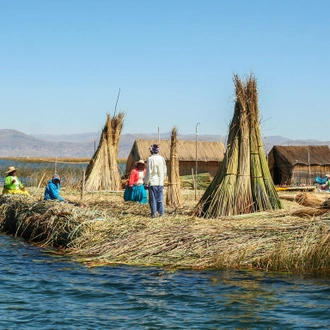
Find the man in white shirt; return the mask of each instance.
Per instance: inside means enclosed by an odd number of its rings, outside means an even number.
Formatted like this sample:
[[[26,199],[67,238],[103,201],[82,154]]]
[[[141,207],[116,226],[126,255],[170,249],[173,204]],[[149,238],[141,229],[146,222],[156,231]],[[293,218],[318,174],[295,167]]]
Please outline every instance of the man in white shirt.
[[[166,164],[164,157],[159,154],[159,147],[157,144],[153,144],[149,149],[151,154],[148,159],[147,164],[146,171],[146,175],[144,179],[144,183],[149,192],[149,203],[151,211],[151,217],[157,217],[157,211],[160,216],[164,216],[164,209],[163,194],[164,182],[167,175],[167,171]]]

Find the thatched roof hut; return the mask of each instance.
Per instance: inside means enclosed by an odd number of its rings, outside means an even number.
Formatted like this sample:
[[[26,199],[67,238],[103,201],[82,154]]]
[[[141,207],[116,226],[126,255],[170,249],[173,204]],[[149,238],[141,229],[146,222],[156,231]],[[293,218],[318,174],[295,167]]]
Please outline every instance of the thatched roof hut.
[[[268,154],[268,163],[272,178],[276,185],[287,184],[287,185],[300,183],[307,184],[312,184],[317,176],[323,177],[330,172],[330,148],[326,145],[319,146],[274,146]]]
[[[212,176],[215,175],[224,158],[225,148],[224,144],[221,142],[214,142],[198,141],[197,150],[197,157],[198,173],[208,173]],[[132,147],[126,163],[126,174],[128,174],[134,166],[134,163],[140,159],[146,160],[150,155],[149,147],[154,143],[159,143],[161,155],[165,158],[168,167],[170,160],[171,141],[169,140],[148,140],[140,139],[135,141]],[[196,165],[196,141],[192,140],[186,140],[184,141],[178,141],[177,148],[180,171],[180,176],[184,175],[188,175],[192,173],[192,169],[195,169]]]

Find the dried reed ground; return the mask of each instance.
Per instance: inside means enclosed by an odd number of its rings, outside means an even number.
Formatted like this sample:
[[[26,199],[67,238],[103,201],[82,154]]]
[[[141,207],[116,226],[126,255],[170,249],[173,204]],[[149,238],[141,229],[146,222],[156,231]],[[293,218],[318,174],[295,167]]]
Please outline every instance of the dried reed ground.
[[[256,269],[270,271],[305,272],[330,271],[330,213],[326,210],[304,207],[293,201],[283,200],[284,209],[280,210],[228,217],[220,219],[202,219],[190,215],[196,204],[193,191],[184,191],[183,196],[185,204],[181,210],[167,208],[165,217],[154,219],[149,218],[149,206],[123,201],[122,194],[102,192],[84,195],[87,207],[81,208],[72,204],[64,203],[39,201],[34,198],[15,197],[1,199],[0,214],[0,230],[19,236],[46,246],[65,246],[60,251],[75,258],[89,266],[112,264],[145,265],[178,268],[203,269],[207,268],[230,269]],[[78,192],[63,190],[63,196],[72,201],[79,203],[80,196]]]

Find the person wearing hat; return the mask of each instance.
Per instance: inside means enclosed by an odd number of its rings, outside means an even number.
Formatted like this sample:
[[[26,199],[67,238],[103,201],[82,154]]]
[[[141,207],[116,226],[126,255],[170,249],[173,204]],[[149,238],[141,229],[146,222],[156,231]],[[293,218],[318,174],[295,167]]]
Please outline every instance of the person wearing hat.
[[[157,211],[160,216],[163,216],[165,211],[164,208],[163,194],[164,182],[166,178],[167,174],[167,170],[165,158],[159,154],[159,144],[152,144],[149,149],[151,154],[148,159],[147,163],[146,174],[144,181],[146,189],[148,189],[149,193],[149,204],[151,211],[151,217],[157,217]]]
[[[6,176],[4,182],[3,194],[20,194],[29,195],[29,194],[21,182],[16,175],[16,170],[14,166],[10,166],[6,172],[5,171]]]
[[[129,176],[129,180],[124,192],[124,200],[127,201],[132,201],[137,202],[143,204],[147,204],[148,202],[147,194],[143,184],[145,175],[146,175],[145,162],[144,160],[139,160],[136,165],[132,170]]]
[[[54,174],[56,175],[53,175],[52,179],[48,181],[48,183],[45,189],[44,196],[44,200],[56,200],[65,201],[65,199],[59,195],[60,191],[60,177],[58,174]]]

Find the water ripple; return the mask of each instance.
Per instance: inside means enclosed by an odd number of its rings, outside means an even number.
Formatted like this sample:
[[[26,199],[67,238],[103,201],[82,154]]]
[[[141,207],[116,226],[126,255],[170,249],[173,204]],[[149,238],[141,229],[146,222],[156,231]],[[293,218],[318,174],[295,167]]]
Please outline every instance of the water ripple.
[[[161,269],[137,267],[104,267],[89,269],[68,259],[53,256],[36,247],[31,246],[22,241],[5,236],[0,236],[0,278],[0,329],[124,329],[317,329],[330,329],[330,317],[328,312],[330,305],[330,282],[328,276],[299,276],[237,271],[166,271]]]

